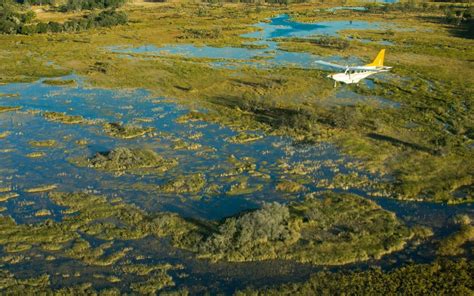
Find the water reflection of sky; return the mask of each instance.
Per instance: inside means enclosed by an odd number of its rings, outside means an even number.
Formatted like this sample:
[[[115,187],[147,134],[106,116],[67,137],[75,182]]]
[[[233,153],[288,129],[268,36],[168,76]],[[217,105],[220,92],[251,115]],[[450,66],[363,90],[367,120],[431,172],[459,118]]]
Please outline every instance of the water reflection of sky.
[[[31,223],[48,219],[61,220],[62,208],[51,203],[45,194],[26,193],[26,189],[48,184],[58,184],[58,190],[71,191],[85,190],[110,197],[120,196],[128,203],[135,204],[149,212],[172,211],[187,217],[210,219],[220,219],[246,210],[260,207],[263,201],[287,202],[299,198],[304,194],[286,194],[275,190],[276,183],[297,177],[287,172],[303,163],[308,172],[305,176],[307,192],[325,190],[315,185],[322,179],[331,179],[339,173],[358,172],[376,181],[381,179],[358,169],[361,163],[341,154],[331,144],[297,145],[289,138],[276,136],[265,136],[260,140],[245,144],[233,144],[226,140],[237,132],[223,126],[203,122],[177,123],[176,119],[190,110],[153,96],[147,90],[109,90],[89,87],[77,76],[63,77],[78,81],[78,87],[63,87],[46,85],[41,82],[0,85],[0,93],[15,94],[19,96],[0,98],[0,106],[22,105],[23,111],[0,113],[0,132],[11,131],[10,135],[0,141],[0,187],[10,186],[21,196],[1,203],[18,223]],[[212,263],[201,261],[174,249],[165,250],[155,242],[130,242],[139,252],[148,253],[152,261],[184,264],[189,277],[175,279],[178,285],[186,285],[214,283],[210,290],[233,292],[248,285],[272,284],[305,278],[317,268],[291,262],[251,262],[243,264]],[[266,58],[276,64],[290,63],[303,66],[310,66],[315,57],[304,53],[290,53],[277,50],[275,42],[265,39],[277,37],[305,36],[317,32],[337,33],[337,28],[348,24],[296,24],[281,16],[269,23],[261,23],[260,41],[269,46],[264,49],[194,47],[189,45],[168,48],[170,54],[194,55],[205,58],[210,54],[226,59],[250,60],[258,56]],[[88,156],[100,151],[106,151],[118,146],[150,148],[167,158],[176,158],[180,165],[162,175],[115,175],[75,166],[67,160],[72,157]],[[460,213],[474,214],[472,204],[453,206],[429,203],[418,203],[376,197],[375,201],[410,225],[422,224],[434,228],[436,236],[441,237],[450,233],[453,227],[448,224],[453,216]],[[204,173],[209,184],[221,185],[220,191],[214,195],[201,192],[194,194],[166,194],[131,188],[136,183],[157,185],[166,183],[180,174]],[[267,173],[271,178],[265,181],[244,171],[250,186],[262,185],[262,190],[247,194],[231,196],[225,193],[234,182],[221,177],[231,166],[228,160],[232,154],[237,158],[252,157],[255,161],[257,171]],[[433,258],[433,246],[411,247],[383,258],[356,265],[366,267],[373,265],[393,266],[408,262],[430,262]],[[132,140],[115,139],[104,134],[100,124],[115,121],[138,124],[155,128],[156,134]],[[67,125],[46,120],[33,110],[65,112],[71,115],[80,115],[95,122],[91,124]],[[202,145],[203,149],[198,151],[173,150],[173,142],[178,139]],[[52,148],[33,148],[28,141],[55,139],[59,145]],[[167,49],[147,46],[135,50],[141,53],[155,54]],[[367,195],[371,188],[350,188],[346,191]],[[28,158],[27,153],[45,151],[46,157],[34,159]],[[50,209],[52,216],[36,217],[35,213],[42,209]],[[21,267],[29,271],[33,270],[29,263],[16,267],[18,272]],[[86,146],[78,146],[75,141],[84,139],[89,142]],[[339,99],[354,95],[342,92],[337,95]],[[73,270],[74,262],[67,262],[68,271]],[[39,268],[47,270],[42,261]],[[199,133],[203,135],[199,138],[193,137]],[[278,274],[268,275],[271,270]]]
[[[280,15],[269,20],[269,22],[262,22],[253,26],[259,30],[254,32],[241,35],[245,38],[254,39],[249,45],[257,45],[263,48],[197,46],[192,44],[169,45],[161,47],[157,47],[153,45],[145,45],[133,48],[121,46],[110,47],[109,49],[116,53],[125,54],[139,54],[147,56],[166,56],[173,55],[184,56],[194,58],[203,58],[217,60],[229,60],[218,62],[213,64],[214,66],[229,67],[235,67],[237,62],[241,65],[247,65],[261,67],[289,65],[306,68],[314,68],[319,66],[313,63],[316,59],[322,59],[332,62],[340,62],[346,64],[355,64],[361,61],[357,57],[342,58],[338,56],[321,57],[306,53],[290,52],[279,50],[277,41],[272,40],[276,38],[288,38],[292,37],[303,38],[313,36],[337,36],[339,31],[351,29],[361,30],[366,29],[380,29],[384,27],[381,23],[358,21],[330,21],[315,23],[303,23],[292,21],[288,15]]]
[[[24,191],[29,188],[49,184],[58,184],[58,190],[74,191],[86,189],[111,196],[118,195],[150,211],[166,210],[197,218],[218,219],[235,214],[245,209],[258,207],[262,201],[286,201],[286,194],[276,191],[275,186],[280,180],[294,178],[280,168],[283,163],[291,168],[303,162],[310,170],[307,187],[313,190],[322,190],[313,185],[311,180],[330,179],[336,174],[355,171],[344,166],[349,159],[339,154],[335,148],[328,144],[313,146],[295,146],[288,137],[267,136],[254,142],[243,144],[236,144],[228,141],[236,132],[218,125],[201,122],[186,124],[177,123],[176,119],[189,111],[178,105],[153,97],[145,90],[110,90],[84,87],[79,77],[71,76],[80,82],[78,87],[62,87],[46,85],[40,82],[11,84],[0,86],[0,93],[14,93],[19,94],[14,103],[21,105],[25,112],[0,113],[0,131],[8,130],[12,134],[2,140],[2,165],[0,172],[0,187],[13,185],[22,198],[35,196]],[[179,163],[178,167],[161,176],[139,176],[127,174],[120,176],[75,166],[67,160],[72,157],[92,155],[97,152],[107,151],[117,146],[136,147],[148,147],[168,158],[176,158]],[[176,195],[133,189],[135,183],[158,185],[171,181],[177,176],[192,173],[204,173],[209,184],[217,184],[222,187],[216,194],[210,195],[204,193]],[[255,159],[257,171],[268,173],[271,179],[263,179],[245,171],[242,176],[248,178],[249,186],[263,186],[262,191],[229,197],[226,193],[235,182],[219,176],[232,168],[228,158],[232,155],[239,159],[250,157]],[[115,122],[132,123],[155,128],[156,136],[139,138],[131,141],[112,138],[103,133],[101,126],[104,122]],[[40,115],[42,111],[66,112],[71,115],[79,115],[95,122],[90,124],[67,125],[46,120]],[[21,199],[13,199],[7,203],[11,214],[20,221],[29,221],[37,208],[32,208],[29,216],[25,214],[25,209],[19,210],[16,206]],[[173,150],[173,142],[179,139],[202,145],[200,151]],[[50,148],[34,148],[28,142],[32,140],[45,140],[56,139],[58,146]],[[45,152],[46,156],[42,158],[29,159],[26,154],[39,151]],[[75,142],[82,139],[88,140],[87,146],[79,146]],[[0,104],[7,105],[11,101],[3,100]],[[198,140],[193,137],[197,134],[203,134]]]
[[[253,25],[261,31],[258,31],[242,35],[243,37],[252,38],[256,38],[264,40],[275,38],[302,37],[306,37],[320,35],[337,36],[339,31],[346,30],[381,29],[383,25],[375,22],[357,21],[329,21],[314,23],[304,23],[292,21],[288,15],[282,15],[272,18],[271,18],[269,22],[263,22]]]

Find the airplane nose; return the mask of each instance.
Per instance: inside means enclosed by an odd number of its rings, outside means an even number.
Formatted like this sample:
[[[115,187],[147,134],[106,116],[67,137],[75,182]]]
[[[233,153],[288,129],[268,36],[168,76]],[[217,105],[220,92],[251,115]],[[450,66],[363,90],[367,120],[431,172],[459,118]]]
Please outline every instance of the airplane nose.
[[[329,78],[333,78],[333,74],[330,74],[325,77]]]

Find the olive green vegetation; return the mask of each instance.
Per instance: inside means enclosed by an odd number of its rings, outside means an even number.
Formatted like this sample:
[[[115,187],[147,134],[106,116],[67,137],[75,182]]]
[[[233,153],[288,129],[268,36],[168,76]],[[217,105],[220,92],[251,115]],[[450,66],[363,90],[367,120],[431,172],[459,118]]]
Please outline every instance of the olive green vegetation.
[[[463,260],[455,261],[442,260],[429,264],[415,264],[402,267],[386,272],[379,269],[373,269],[365,271],[341,272],[319,272],[311,276],[307,282],[283,285],[276,288],[257,290],[248,289],[244,291],[237,292],[236,295],[331,295],[425,295],[435,293],[439,295],[471,295],[474,291],[474,262]]]
[[[4,132],[0,132],[0,139],[3,139],[7,137],[12,133],[8,131],[2,131]]]
[[[29,144],[34,147],[42,148],[47,147],[55,147],[57,144],[56,140],[41,140],[37,141],[31,140],[33,141],[29,141]]]
[[[303,191],[305,189],[304,185],[301,184],[293,181],[283,180],[276,185],[276,190],[286,192],[291,192],[291,193]]]
[[[51,211],[46,209],[44,209],[37,211],[35,214],[35,216],[40,217],[48,216],[52,215]]]
[[[0,187],[0,193],[8,192],[12,191],[12,187],[11,186],[7,186],[5,187]]]
[[[336,173],[331,180],[327,179],[320,179],[316,181],[317,186],[321,188],[332,189],[340,189],[347,190],[351,188],[362,188],[369,189],[369,194],[373,196],[389,196],[386,189],[384,185],[377,182],[368,177],[357,172],[353,172],[346,174]]]
[[[212,174],[208,176],[202,173],[181,173],[177,170],[172,171],[170,179],[168,177],[159,185],[149,183],[137,182],[128,187],[124,184],[121,188],[128,190],[132,188],[150,194],[156,194],[161,195],[165,193],[172,197],[183,194],[191,195],[191,199],[199,199],[205,196],[212,196],[225,194],[231,196],[249,194],[262,190],[264,185],[270,178],[267,170],[262,164],[257,170],[256,160],[248,157],[237,158],[232,155],[227,160],[218,164],[224,171],[218,174]],[[199,153],[206,152],[214,153],[210,148],[209,150],[200,150]],[[249,182],[250,177],[252,177],[251,181]]]
[[[37,294],[42,292],[45,293],[52,293],[52,289],[50,287],[51,283],[48,275],[43,275],[38,277],[25,279],[19,279],[15,277],[12,273],[6,270],[2,269],[0,271],[0,291],[7,294]],[[74,287],[61,289],[56,291],[59,295],[62,293],[82,293],[93,292],[89,285],[87,285]]]
[[[173,180],[168,182],[163,185],[158,186],[157,190],[161,192],[170,193],[198,193],[204,188],[206,184],[206,180],[204,174],[197,173],[193,174],[184,176],[179,176]]]
[[[0,106],[0,113],[5,112],[16,111],[21,109],[21,107],[19,106]]]
[[[46,79],[41,82],[48,85],[59,86],[73,86],[77,84],[75,80],[71,79],[61,80],[63,79]]]
[[[206,113],[192,112],[185,119],[198,119],[220,122],[237,129],[258,129],[277,134],[285,134],[304,141],[328,140],[338,144],[343,151],[364,160],[366,167],[372,171],[391,174],[395,177],[395,182],[385,188],[399,199],[439,201],[453,203],[473,201],[474,157],[472,148],[474,124],[472,108],[474,77],[470,63],[473,57],[472,40],[456,37],[450,34],[451,25],[426,21],[441,18],[435,13],[421,17],[415,13],[410,13],[406,22],[406,13],[393,12],[390,16],[395,24],[405,24],[420,30],[433,30],[440,34],[420,34],[418,30],[410,31],[348,31],[343,34],[367,38],[379,34],[381,39],[395,42],[388,50],[386,63],[394,66],[394,77],[382,79],[374,77],[375,89],[347,87],[366,96],[380,96],[401,104],[399,108],[384,108],[363,104],[348,106],[327,106],[326,102],[332,100],[323,92],[312,91],[309,86],[295,97],[289,84],[285,89],[286,102],[280,102],[274,79],[281,69],[273,70],[269,73],[261,70],[260,75],[253,78],[252,89],[241,89],[241,96],[231,94],[211,96],[207,99],[211,112]],[[333,55],[334,50],[313,45],[323,41],[293,39],[281,40],[282,46],[287,50],[311,52],[316,54]],[[341,46],[336,53],[345,56],[362,55],[365,60],[370,60],[381,46],[373,43],[367,44],[352,41],[348,47]],[[387,14],[347,13],[337,17],[343,19],[349,17],[379,21],[386,21]],[[302,11],[297,11],[298,19],[316,21],[320,18],[327,21],[333,14],[317,14],[313,17],[303,17]],[[292,68],[292,72],[284,76],[288,81],[292,75],[305,75]],[[323,90],[326,86],[319,80],[311,83]],[[251,77],[243,68],[241,75]],[[313,102],[308,102],[305,97],[312,98]],[[306,71],[315,75],[318,71]]]
[[[0,292],[11,295],[31,295],[35,294],[56,295],[101,295],[105,296],[116,295],[122,295],[122,291],[117,288],[108,288],[97,290],[93,288],[91,283],[87,283],[61,288],[53,288],[49,275],[45,274],[34,278],[24,278],[20,279],[16,278],[14,274],[8,271],[2,269],[0,272]],[[166,287],[174,286],[172,279],[166,272],[166,270],[161,270],[154,273],[153,277],[150,278],[143,282],[134,282],[130,284],[130,290],[145,295],[151,295]],[[110,279],[112,282],[118,278],[112,277]],[[180,295],[187,295],[184,291],[183,294],[177,294]]]
[[[174,284],[172,277],[165,273],[161,272],[154,275],[147,280],[143,282],[133,283],[131,285],[131,290],[138,293],[142,295],[151,295],[155,294],[160,290],[165,287],[169,286],[173,286]]]
[[[92,266],[110,266],[123,259],[133,249],[128,247],[114,247],[114,240],[133,240],[153,235],[158,237],[172,235],[177,237],[195,227],[173,214],[162,213],[152,217],[144,214],[141,210],[118,201],[109,202],[105,197],[91,195],[83,193],[64,193],[54,192],[47,195],[55,204],[66,207],[62,221],[58,222],[49,219],[35,224],[16,224],[10,216],[0,216],[0,244],[4,247],[4,251],[16,253],[27,251],[32,248],[39,249],[58,258],[71,258]],[[124,273],[136,273],[141,276],[148,276],[131,284],[130,289],[144,291],[155,285],[155,291],[167,286],[175,285],[173,281],[165,272],[170,269],[176,269],[170,265],[142,265],[127,264],[123,266]],[[82,236],[85,236],[106,241],[95,247]],[[0,292],[15,288],[2,278]],[[2,277],[13,279],[12,275],[3,274]],[[39,215],[50,214],[43,211],[38,211]],[[45,275],[43,279],[46,285],[48,277]],[[40,291],[42,287],[38,286],[36,291]]]
[[[172,148],[176,150],[197,150],[201,148],[203,146],[201,145],[202,144],[185,141],[181,139],[174,139],[173,142]]]
[[[460,255],[466,252],[463,247],[474,241],[474,227],[468,215],[462,215],[457,217],[455,223],[459,224],[459,230],[451,234],[441,241],[438,250],[438,254],[442,256],[453,256]],[[472,253],[472,248],[468,252]]]
[[[367,260],[371,258],[379,258],[384,255],[403,248],[407,241],[413,237],[414,233],[399,222],[393,213],[387,212],[373,202],[355,195],[345,194],[325,193],[321,196],[308,195],[303,202],[295,202],[287,206],[276,203],[266,204],[260,209],[229,218],[215,225],[209,225],[210,231],[203,232],[199,229],[190,233],[185,241],[177,242],[178,246],[194,251],[202,258],[209,258],[216,261],[221,260],[237,262],[276,259],[284,259],[321,265],[338,265]]]
[[[390,108],[382,109],[357,106],[345,109],[343,113],[351,127],[344,128],[353,132],[347,135],[340,134],[337,142],[348,152],[356,156],[367,159],[368,168],[394,174],[397,180],[392,188],[402,199],[444,201],[455,203],[470,201],[473,196],[472,190],[473,174],[472,133],[474,120],[472,115],[473,81],[471,60],[473,56],[472,39],[460,38],[456,31],[461,28],[447,24],[441,10],[422,12],[393,11],[389,14],[391,21],[400,26],[416,27],[415,31],[382,30],[347,31],[342,35],[377,40],[385,40],[394,43],[388,49],[385,62],[393,66],[395,77],[380,79],[375,76],[376,89],[354,88],[354,90],[364,95],[378,95],[400,103],[400,108]],[[316,18],[335,19],[382,20],[382,13],[362,13],[338,12],[337,15],[302,15],[297,18],[306,21]],[[342,54],[347,55],[355,54],[381,47],[380,45],[351,42],[350,47]],[[292,50],[305,50],[313,51],[307,42],[305,46],[299,45]],[[431,31],[437,34],[422,34],[423,31]],[[366,137],[357,137],[362,131]]]
[[[229,189],[226,193],[228,195],[240,195],[249,194],[262,190],[263,186],[262,184],[258,184],[251,186],[248,182],[248,177],[243,176],[245,177],[240,177],[235,179],[235,183],[233,181]]]
[[[51,191],[57,188],[57,185],[51,184],[53,185],[45,185],[37,187],[26,189],[25,188],[25,192],[30,193],[35,193],[42,192]]]
[[[119,147],[109,151],[96,153],[92,158],[77,158],[71,159],[71,162],[79,166],[88,167],[105,171],[121,173],[134,173],[138,174],[147,173],[162,173],[167,171],[177,165],[177,161],[173,159],[166,159],[149,149],[136,148],[132,149],[123,147]]]
[[[0,83],[36,80],[42,77],[55,77],[74,72],[87,78],[89,83],[102,87],[147,88],[155,94],[175,98],[198,109],[207,108],[209,112],[191,112],[180,121],[204,120],[222,123],[242,133],[229,142],[251,139],[244,130],[257,130],[278,135],[288,135],[305,142],[330,141],[346,152],[361,159],[370,171],[392,174],[396,181],[385,189],[402,199],[459,202],[472,201],[474,157],[471,146],[473,139],[472,40],[454,36],[455,26],[444,23],[439,11],[424,13],[375,12],[332,15],[314,11],[315,6],[295,5],[284,7],[242,5],[149,4],[123,7],[129,15],[130,24],[110,29],[92,29],[86,33],[63,33],[26,36],[0,36]],[[114,241],[136,239],[148,236],[169,236],[175,246],[193,251],[200,257],[228,261],[245,261],[269,259],[286,259],[312,263],[336,265],[376,258],[399,249],[420,230],[405,228],[393,214],[362,198],[349,195],[308,196],[305,201],[288,205],[268,204],[261,209],[217,222],[202,221],[194,223],[167,212],[152,217],[122,202],[109,202],[103,197],[80,194],[51,193],[50,197],[56,204],[66,207],[61,223],[48,219],[37,224],[20,225],[7,215],[0,218],[0,240],[5,252],[16,255],[38,248],[57,257],[77,260],[92,266],[120,265],[134,251],[126,247],[117,247]],[[248,41],[237,36],[253,29],[247,26],[272,15],[291,11],[302,21],[352,18],[375,21],[390,21],[413,27],[415,31],[347,31],[342,35],[394,42],[387,51],[386,64],[394,66],[393,75],[388,78],[374,76],[375,88],[346,87],[363,95],[384,97],[400,104],[400,108],[382,108],[370,105],[336,106],[328,104],[335,92],[325,73],[319,70],[282,67],[272,69],[245,67],[235,69],[211,68],[208,59],[192,59],[176,57],[144,57],[137,54],[125,59],[106,50],[106,46],[188,43],[222,46],[243,46]],[[434,291],[463,295],[472,293],[472,262],[442,262],[429,265],[411,265],[388,272],[378,270],[344,273],[317,273],[306,283],[289,285],[260,293],[267,294],[336,294],[343,290],[350,294],[414,293],[425,294]],[[71,160],[78,165],[118,173],[163,172],[177,165],[176,161],[166,159],[147,149],[118,148],[89,158]],[[322,55],[356,56],[368,62],[382,46],[376,43],[346,42],[339,38],[329,39],[285,39],[278,42],[284,50],[309,52]],[[258,174],[254,160],[231,157],[229,169],[223,175],[231,185],[228,194],[239,194],[259,190],[258,185],[250,185],[241,173]],[[11,292],[49,291],[48,276],[23,281],[2,270],[1,289]],[[439,255],[460,255],[472,239],[472,226],[462,225],[459,230],[440,243]],[[195,174],[170,180],[159,188],[171,193],[198,193],[207,181]],[[159,268],[129,287],[132,292],[154,293],[159,288],[172,285],[172,279]],[[329,188],[365,184],[364,178],[340,175]],[[304,189],[299,181],[279,182],[275,189],[290,192]],[[193,143],[176,140],[175,149],[196,149]],[[97,246],[88,242],[86,235],[107,241]],[[89,284],[76,288],[84,293],[93,291]],[[16,198],[18,193],[6,193],[0,199]],[[68,115],[49,118],[69,120]],[[119,134],[127,127],[120,124]],[[423,30],[430,30],[436,34],[425,34]],[[421,231],[425,237],[431,231]],[[0,111],[11,111],[0,106]]]
[[[3,202],[8,200],[11,199],[15,198],[19,196],[19,194],[14,192],[10,192],[5,194],[0,195],[0,202]]]
[[[30,158],[41,158],[45,156],[47,154],[43,152],[34,152],[26,154],[27,157]]]
[[[234,136],[227,138],[226,140],[232,143],[246,143],[255,141],[260,139],[264,137],[262,135],[245,133],[246,132],[242,132]]]
[[[44,112],[43,115],[47,120],[64,123],[65,124],[78,124],[83,123],[86,121],[85,120],[82,116],[78,115],[69,115],[65,113],[61,112]]]
[[[13,93],[14,94],[8,93],[0,93],[0,97],[3,98],[18,98],[19,96],[19,94]]]
[[[87,15],[83,15],[79,18],[72,18],[60,23],[54,21],[46,22],[37,21],[35,12],[30,9],[29,5],[20,5],[14,1],[6,0],[0,1],[0,9],[2,13],[0,16],[0,33],[5,34],[22,34],[29,35],[41,33],[49,33],[72,32],[90,29],[96,27],[108,27],[126,24],[128,20],[127,14],[121,11],[115,11],[114,8],[101,11],[99,13],[93,12]]]
[[[149,127],[146,128],[138,126],[132,125],[126,125],[119,123],[106,123],[103,127],[106,134],[110,136],[125,139],[131,139],[142,136],[154,130],[153,128]]]
[[[109,202],[105,197],[81,193],[67,193],[53,192],[48,195],[52,202],[64,208],[62,221],[58,222],[49,219],[35,224],[18,224],[9,216],[0,216],[0,243],[6,251],[16,253],[38,248],[59,257],[72,258],[93,266],[107,266],[115,264],[124,258],[133,249],[126,247],[114,248],[114,240],[134,240],[149,236],[161,237],[169,236],[175,246],[196,252],[199,257],[230,261],[248,261],[272,259],[285,259],[311,263],[336,265],[376,258],[402,248],[414,234],[400,223],[393,214],[382,209],[373,202],[354,195],[327,193],[322,196],[308,196],[304,202],[296,202],[287,206],[274,203],[265,205],[262,209],[245,213],[237,217],[232,217],[220,222],[202,221],[187,221],[175,214],[163,213],[148,215],[133,206],[125,204],[119,200]],[[94,248],[84,235],[106,241]],[[136,273],[150,273],[145,265],[137,269]],[[132,273],[133,267],[125,267]]]

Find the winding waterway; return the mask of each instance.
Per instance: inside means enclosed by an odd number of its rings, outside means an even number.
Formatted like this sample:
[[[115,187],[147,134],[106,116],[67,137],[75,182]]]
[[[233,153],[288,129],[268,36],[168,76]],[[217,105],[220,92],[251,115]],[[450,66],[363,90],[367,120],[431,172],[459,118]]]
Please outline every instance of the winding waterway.
[[[329,190],[352,192],[373,199],[384,208],[395,213],[408,226],[424,225],[432,228],[437,239],[451,232],[450,219],[458,213],[473,213],[474,207],[470,205],[449,206],[442,204],[397,201],[386,197],[375,198],[370,196],[376,191],[372,186],[341,188],[327,187],[337,175],[357,174],[375,184],[389,180],[363,171],[361,162],[341,154],[333,145],[326,143],[315,145],[298,144],[288,137],[270,136],[254,132],[262,138],[246,143],[233,143],[230,139],[239,133],[227,127],[201,121],[181,122],[177,119],[191,111],[168,99],[151,95],[147,90],[111,90],[90,87],[81,77],[73,75],[60,78],[76,80],[75,86],[57,86],[45,84],[42,80],[31,83],[17,83],[0,85],[0,93],[15,95],[0,97],[0,106],[20,106],[22,110],[0,113],[0,131],[9,133],[4,139],[0,139],[0,187],[9,187],[20,196],[1,203],[6,209],[2,214],[12,216],[18,224],[37,223],[50,219],[61,221],[63,208],[52,203],[45,193],[30,193],[28,189],[44,185],[56,185],[58,191],[86,191],[111,198],[120,197],[127,203],[136,205],[148,213],[164,211],[176,213],[187,218],[218,220],[247,210],[261,207],[263,202],[276,201],[284,203],[298,199],[310,192]],[[213,263],[195,258],[192,254],[172,248],[166,240],[145,239],[120,243],[134,248],[134,253],[146,256],[146,262],[182,264],[184,269],[171,272],[178,288],[187,287],[193,292],[231,292],[249,285],[260,287],[265,285],[305,279],[320,267],[281,261],[272,261],[241,263]],[[266,49],[196,47],[188,45],[159,48],[148,47],[117,49],[113,51],[123,53],[164,53],[220,59],[252,59],[255,55],[270,56],[267,60],[277,64],[287,63],[310,66],[315,57],[304,53],[291,53],[278,50],[272,38],[309,36],[315,34],[335,34],[340,30],[350,28],[367,28],[379,25],[362,22],[332,22],[317,24],[291,23],[286,16],[280,16],[267,23],[256,24],[262,30],[245,36],[266,42]],[[177,160],[178,166],[161,175],[118,175],[75,165],[69,159],[111,150],[117,147],[148,147],[163,156]],[[40,272],[50,272],[55,287],[94,280],[88,273],[105,270],[81,265],[72,259],[47,262],[34,259],[6,267],[23,277]],[[382,259],[338,268],[363,268],[374,265],[390,268],[408,262],[429,262],[434,258],[431,241],[418,245],[409,245],[402,251],[386,256]],[[161,185],[179,176],[194,173],[204,173],[207,185],[197,193],[169,194],[147,189],[147,185]],[[103,124],[107,122],[118,122],[154,128],[153,132],[135,139],[117,139],[104,133]],[[70,115],[79,115],[90,121],[82,124],[67,124],[47,120],[42,114],[47,111],[64,112]],[[276,185],[283,180],[296,180],[304,184],[305,190],[299,193],[287,193],[276,190]],[[237,178],[229,178],[227,173],[235,160],[251,163],[254,169],[241,172]],[[53,274],[66,268],[78,271],[85,275],[80,278],[63,279]],[[244,179],[252,190],[230,195],[231,187]],[[53,147],[33,147],[30,141],[56,140],[57,145]],[[42,151],[42,157],[32,158],[26,155]],[[50,210],[50,215],[38,216],[37,211]],[[187,143],[180,148],[175,147],[178,142]],[[106,284],[97,284],[97,288],[104,288]],[[207,190],[212,184],[214,189]]]

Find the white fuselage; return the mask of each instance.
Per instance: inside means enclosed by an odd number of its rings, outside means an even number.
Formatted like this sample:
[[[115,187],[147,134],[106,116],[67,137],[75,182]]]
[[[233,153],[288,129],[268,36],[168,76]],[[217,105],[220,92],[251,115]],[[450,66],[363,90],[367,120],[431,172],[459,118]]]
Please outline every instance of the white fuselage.
[[[376,70],[375,71],[367,70],[350,70],[343,73],[341,73],[331,74],[327,76],[339,82],[341,82],[347,84],[355,83],[359,83],[359,81],[373,74],[381,72]]]

